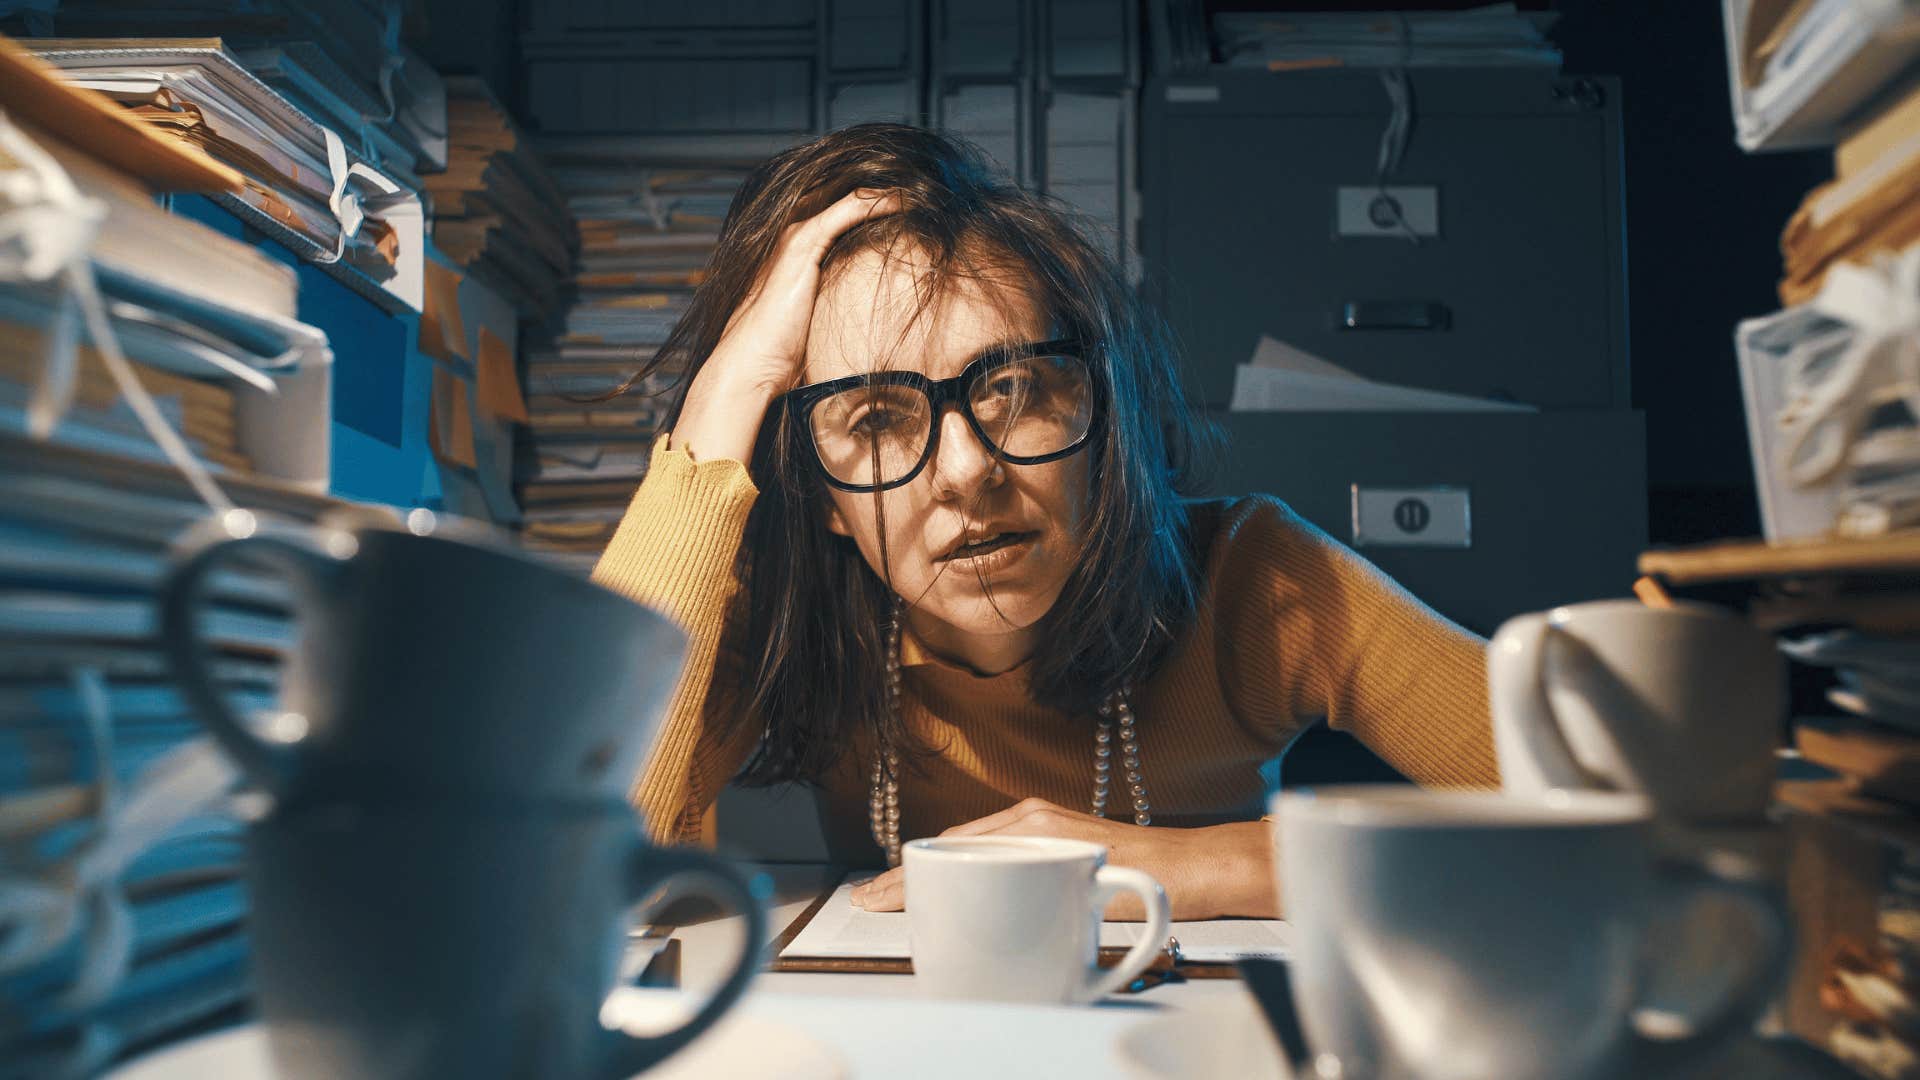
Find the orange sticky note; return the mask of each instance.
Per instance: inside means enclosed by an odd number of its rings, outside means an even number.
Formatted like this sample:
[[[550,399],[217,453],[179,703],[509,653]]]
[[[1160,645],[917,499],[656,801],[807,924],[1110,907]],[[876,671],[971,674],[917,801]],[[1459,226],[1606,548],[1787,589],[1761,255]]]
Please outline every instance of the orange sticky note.
[[[445,361],[467,357],[466,334],[459,304],[459,288],[463,278],[457,271],[430,259],[425,262],[425,300],[420,325],[419,349],[430,357]]]
[[[528,411],[517,376],[513,352],[503,340],[483,325],[479,330],[476,366],[478,379],[478,398],[480,407],[495,416],[524,423],[530,422]]]
[[[434,365],[430,417],[430,442],[434,453],[442,462],[477,469],[472,412],[466,382],[440,366]]]

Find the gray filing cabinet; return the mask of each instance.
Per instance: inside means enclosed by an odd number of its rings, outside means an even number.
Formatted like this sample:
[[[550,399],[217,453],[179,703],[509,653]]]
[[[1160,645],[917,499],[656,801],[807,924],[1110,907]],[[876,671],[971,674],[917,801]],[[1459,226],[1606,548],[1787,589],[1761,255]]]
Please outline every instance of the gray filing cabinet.
[[[1618,83],[1609,79],[1571,79],[1535,69],[1413,69],[1413,135],[1398,170],[1384,181],[1375,174],[1391,102],[1378,72],[1222,70],[1149,82],[1143,93],[1143,238],[1148,293],[1161,305],[1182,345],[1194,388],[1229,436],[1218,493],[1271,492],[1373,561],[1437,609],[1484,635],[1514,613],[1627,592],[1646,533],[1644,418],[1630,409],[1623,257]],[[1264,333],[1377,381],[1536,405],[1538,413],[1226,413],[1237,365],[1247,362]],[[1373,201],[1387,193],[1403,208],[1405,225],[1374,217]],[[1356,529],[1355,490],[1387,520]],[[1416,529],[1394,528],[1391,517],[1402,503]]]
[[[1420,199],[1433,205],[1434,228],[1417,243],[1367,220],[1389,100],[1376,73],[1349,72],[1272,73],[1227,68],[1207,75],[1154,81],[1144,94],[1144,250],[1154,291],[1184,344],[1203,401],[1221,407],[1230,399],[1235,364],[1247,361],[1263,332],[1378,380],[1481,396],[1499,396],[1548,408],[1626,408],[1628,400],[1617,83],[1603,79],[1569,80],[1529,69],[1413,71],[1415,117],[1411,144],[1390,186],[1410,208]],[[1349,305],[1356,305],[1361,328],[1344,324]]]

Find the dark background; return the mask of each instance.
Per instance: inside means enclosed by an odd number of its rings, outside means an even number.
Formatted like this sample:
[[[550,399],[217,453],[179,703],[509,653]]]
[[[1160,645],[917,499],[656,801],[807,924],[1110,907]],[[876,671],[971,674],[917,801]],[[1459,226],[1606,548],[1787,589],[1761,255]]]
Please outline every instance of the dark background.
[[[1559,13],[1554,36],[1565,55],[1567,73],[1619,75],[1623,89],[1627,265],[1633,405],[1647,413],[1650,541],[1671,545],[1760,533],[1733,347],[1734,324],[1777,309],[1778,234],[1806,191],[1830,176],[1830,159],[1821,152],[1746,155],[1734,143],[1720,5],[1707,0],[1522,0],[1521,9]],[[482,73],[509,102],[517,98],[516,28],[532,0],[431,0],[428,58],[444,70]],[[1209,0],[1205,11],[1340,10],[1444,10],[1476,7],[1482,0],[1413,0],[1392,4],[1344,0]]]

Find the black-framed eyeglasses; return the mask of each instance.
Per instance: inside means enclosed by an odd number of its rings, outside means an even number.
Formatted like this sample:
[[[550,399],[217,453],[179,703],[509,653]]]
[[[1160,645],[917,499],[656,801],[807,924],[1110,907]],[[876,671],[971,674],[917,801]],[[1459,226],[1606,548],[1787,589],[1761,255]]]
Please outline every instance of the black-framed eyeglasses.
[[[872,492],[898,487],[915,478],[937,450],[941,415],[949,402],[959,408],[974,433],[1004,461],[1021,465],[1039,464],[1068,456],[1086,443],[1094,423],[1095,399],[1091,371],[1080,342],[1066,339],[999,347],[982,355],[951,379],[935,380],[915,371],[879,371],[797,388],[782,398],[797,427],[805,432],[827,483],[848,492]]]

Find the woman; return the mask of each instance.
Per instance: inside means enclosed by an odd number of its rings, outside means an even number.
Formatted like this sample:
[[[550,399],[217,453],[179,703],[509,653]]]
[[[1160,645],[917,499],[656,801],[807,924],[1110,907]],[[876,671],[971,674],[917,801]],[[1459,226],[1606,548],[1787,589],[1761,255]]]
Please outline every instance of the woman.
[[[1268,496],[1189,503],[1187,464],[1199,442],[1167,336],[1111,263],[1050,203],[1014,187],[942,135],[899,125],[861,125],[788,150],[756,171],[733,202],[706,280],[660,357],[693,373],[595,579],[668,614],[691,634],[689,663],[633,798],[660,839],[690,839],[727,779],[818,784],[837,848],[897,861],[898,840],[940,832],[1064,835],[1094,840],[1163,881],[1178,919],[1275,912],[1260,770],[1308,720],[1323,715],[1423,784],[1495,783],[1481,641],[1431,612],[1370,566]],[[894,869],[855,895],[870,910],[901,907],[904,881]]]

